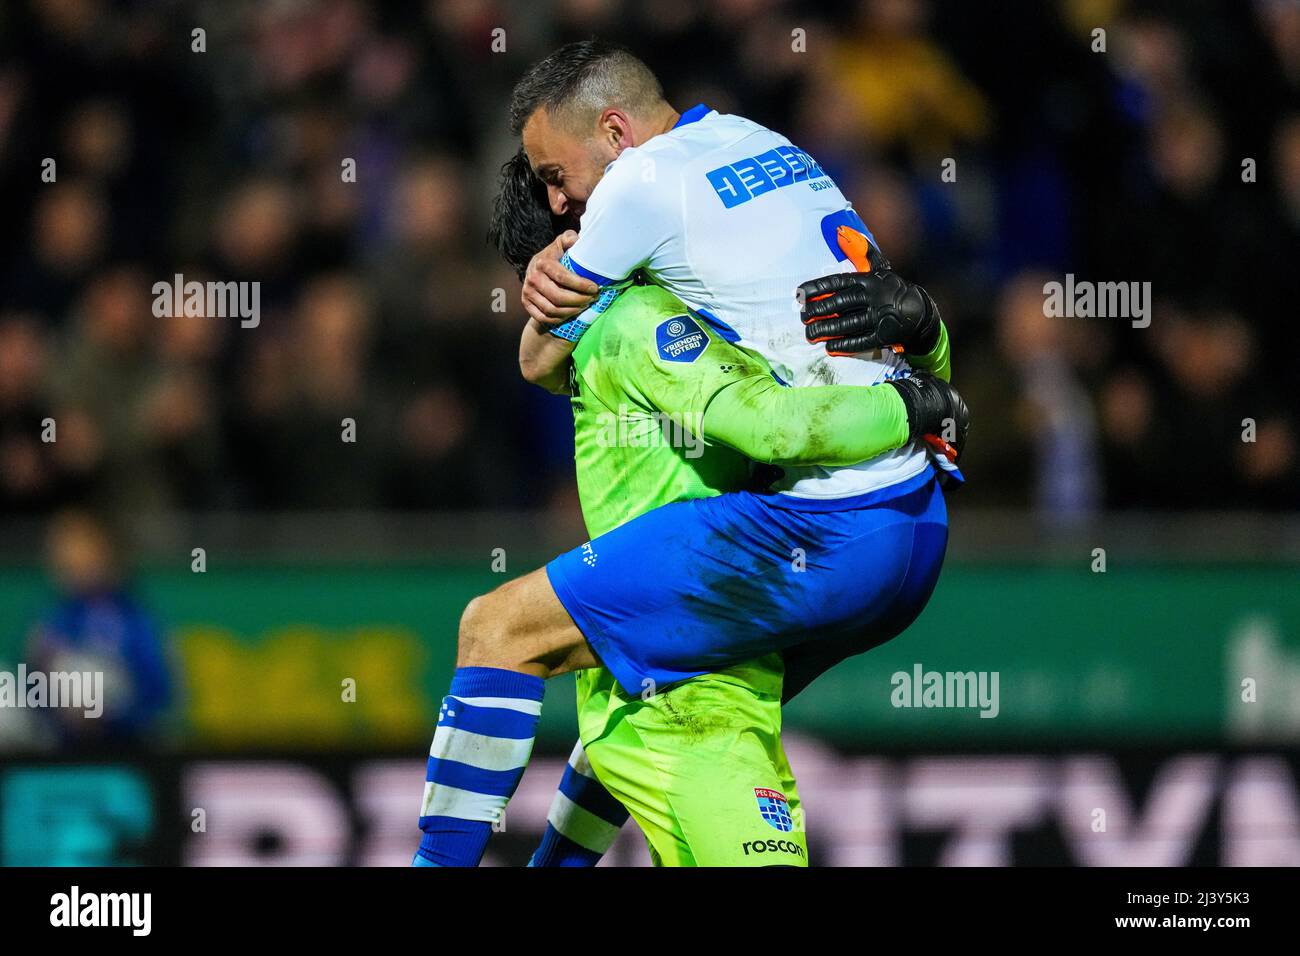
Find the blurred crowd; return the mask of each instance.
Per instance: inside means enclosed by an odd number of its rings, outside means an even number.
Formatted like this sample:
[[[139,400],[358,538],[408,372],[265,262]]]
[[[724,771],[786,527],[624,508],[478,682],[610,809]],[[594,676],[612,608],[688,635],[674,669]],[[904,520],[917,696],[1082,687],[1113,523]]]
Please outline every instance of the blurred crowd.
[[[495,172],[513,150],[504,115],[509,88],[527,65],[562,42],[594,35],[626,43],[657,71],[679,110],[701,101],[783,131],[837,178],[900,271],[931,289],[953,334],[955,379],[974,407],[967,503],[1029,510],[1046,522],[1082,520],[1102,509],[1300,509],[1297,388],[1268,356],[1285,358],[1300,278],[1300,10],[1294,0],[1008,0],[988,4],[957,0],[659,0],[505,0],[114,2],[103,0],[15,0],[0,7],[0,379],[0,515],[43,514],[73,503],[120,514],[140,509],[400,509],[573,508],[568,404],[524,384],[517,375],[518,283],[483,241]],[[180,274],[187,280],[260,281],[261,322],[243,329],[236,317],[155,317],[153,285]],[[1046,317],[1043,284],[1065,278],[1152,283],[1152,321]],[[342,441],[343,419],[355,421],[355,442]]]

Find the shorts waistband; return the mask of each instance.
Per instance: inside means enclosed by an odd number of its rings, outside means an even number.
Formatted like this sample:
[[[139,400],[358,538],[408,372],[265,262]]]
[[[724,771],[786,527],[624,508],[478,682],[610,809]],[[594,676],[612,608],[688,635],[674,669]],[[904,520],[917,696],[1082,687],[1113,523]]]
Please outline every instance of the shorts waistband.
[[[922,490],[937,477],[933,466],[927,462],[924,469],[915,476],[885,487],[849,497],[824,499],[805,498],[779,492],[761,496],[765,502],[775,507],[801,511],[817,512],[849,510],[879,504]]]

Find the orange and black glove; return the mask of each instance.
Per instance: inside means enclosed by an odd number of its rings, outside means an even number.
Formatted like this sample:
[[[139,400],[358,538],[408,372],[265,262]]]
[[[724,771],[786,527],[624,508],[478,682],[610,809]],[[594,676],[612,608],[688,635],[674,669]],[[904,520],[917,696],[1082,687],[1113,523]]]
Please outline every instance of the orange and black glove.
[[[916,355],[928,354],[938,342],[942,325],[939,310],[925,289],[898,276],[885,255],[862,231],[841,225],[836,231],[838,246],[857,271],[850,273],[837,273],[802,283],[797,292],[807,340],[812,343],[824,343],[830,355],[851,355],[866,351],[889,349]]]
[[[895,348],[907,354],[923,355],[932,351],[940,340],[941,314],[929,293],[922,287],[885,268],[868,272],[837,273],[806,282],[799,286],[802,319],[807,340],[812,343],[824,343],[828,354],[849,355],[867,351]]]

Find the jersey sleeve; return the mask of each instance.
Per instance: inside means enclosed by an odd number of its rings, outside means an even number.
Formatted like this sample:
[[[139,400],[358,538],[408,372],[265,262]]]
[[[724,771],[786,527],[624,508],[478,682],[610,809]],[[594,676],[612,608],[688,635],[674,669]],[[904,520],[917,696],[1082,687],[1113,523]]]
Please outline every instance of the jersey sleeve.
[[[950,381],[951,371],[950,350],[948,334],[946,326],[940,321],[940,336],[933,349],[924,355],[907,355],[907,361],[914,369],[928,371],[945,381]]]
[[[680,190],[676,188],[668,161],[635,148],[624,152],[610,167],[593,191],[582,217],[579,239],[566,255],[568,268],[601,286],[619,283],[648,263],[655,252],[663,243],[681,231]]]
[[[705,439],[723,443],[760,463],[795,466],[807,465],[848,466],[870,459],[908,443],[909,431],[905,405],[897,390],[888,385],[859,386],[841,385],[786,388],[771,378],[750,376],[717,392],[709,406],[703,422]]]

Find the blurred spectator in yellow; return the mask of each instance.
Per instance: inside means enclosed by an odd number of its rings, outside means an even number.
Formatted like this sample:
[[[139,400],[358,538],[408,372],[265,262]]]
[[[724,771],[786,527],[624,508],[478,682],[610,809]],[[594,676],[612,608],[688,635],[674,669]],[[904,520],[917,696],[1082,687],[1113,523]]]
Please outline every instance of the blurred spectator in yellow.
[[[954,62],[924,31],[931,6],[926,0],[862,0],[857,31],[836,43],[832,55],[816,67],[822,87],[838,87],[855,112],[839,119],[850,124],[884,151],[899,145],[914,158],[951,156],[955,143],[981,139],[990,128],[989,110],[982,95],[963,75]]]

